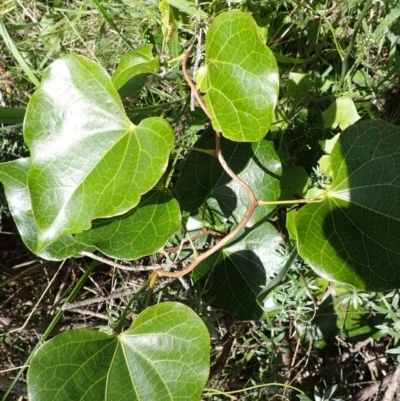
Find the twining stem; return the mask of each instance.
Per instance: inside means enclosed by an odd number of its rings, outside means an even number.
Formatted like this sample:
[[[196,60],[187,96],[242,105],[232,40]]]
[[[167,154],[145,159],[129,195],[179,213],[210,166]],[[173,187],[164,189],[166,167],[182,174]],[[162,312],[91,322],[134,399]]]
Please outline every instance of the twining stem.
[[[167,277],[180,278],[194,270],[194,269],[199,263],[207,258],[223,247],[237,235],[246,225],[251,218],[255,210],[258,206],[258,203],[253,191],[250,186],[235,174],[230,168],[224,158],[221,151],[221,133],[217,132],[216,135],[216,140],[215,155],[226,172],[230,177],[244,187],[250,200],[250,205],[243,219],[229,234],[222,239],[214,246],[194,259],[187,267],[180,271],[174,272],[170,272],[162,270],[161,269],[156,271],[159,277]]]
[[[5,401],[13,388],[21,376],[25,369],[31,362],[38,348],[40,347],[50,334],[64,314],[64,310],[61,308],[56,314],[47,328],[45,332],[42,336],[40,340],[31,353],[25,362],[24,366],[20,369],[15,378],[6,392],[3,397],[1,401]],[[67,299],[64,304],[65,305],[73,301],[91,273],[93,272],[94,268],[98,265],[98,261],[93,260],[83,275],[79,280],[69,295]]]
[[[227,235],[214,246],[194,259],[187,267],[180,271],[174,272],[170,272],[162,270],[161,269],[156,271],[159,277],[165,277],[180,278],[194,270],[197,265],[223,247],[237,235],[246,225],[251,218],[255,210],[258,206],[258,203],[254,193],[250,186],[235,174],[230,168],[222,155],[221,146],[221,133],[217,132],[215,142],[215,156],[219,161],[226,173],[234,180],[244,187],[250,200],[250,205],[242,221]],[[184,55],[182,65],[182,69],[185,79],[192,90],[199,104],[207,116],[211,119],[210,114],[194,83],[187,72],[186,64],[191,52],[190,48]]]
[[[200,106],[208,117],[211,119],[211,116],[205,104],[198,91],[196,86],[190,77],[187,71],[187,62],[193,48],[189,48],[184,54],[182,62],[182,71],[184,76],[194,95]]]

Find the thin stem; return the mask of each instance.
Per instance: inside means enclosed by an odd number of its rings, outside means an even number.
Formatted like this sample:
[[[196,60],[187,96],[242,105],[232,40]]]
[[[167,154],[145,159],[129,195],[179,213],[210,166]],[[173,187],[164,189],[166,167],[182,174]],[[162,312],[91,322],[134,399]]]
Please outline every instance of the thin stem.
[[[121,314],[121,316],[116,329],[117,334],[121,333],[123,329],[123,325],[127,314],[129,310],[131,305],[145,290],[149,285],[151,281],[151,279],[155,274],[153,273],[150,277],[142,286],[131,298],[128,302],[128,303],[123,310]]]
[[[366,0],[364,7],[354,27],[353,33],[351,38],[350,43],[347,49],[342,62],[342,69],[340,82],[341,86],[343,85],[348,69],[348,60],[353,49],[353,48],[358,31],[367,12],[372,2],[372,0]]]
[[[255,210],[258,206],[258,203],[253,191],[250,186],[235,174],[230,168],[224,158],[221,151],[221,135],[218,131],[216,134],[216,147],[215,154],[227,174],[234,180],[244,187],[250,200],[250,205],[246,214],[241,222],[226,236],[213,247],[200,255],[195,259],[183,270],[176,272],[170,272],[162,270],[157,270],[156,272],[159,277],[167,277],[180,278],[194,270],[194,269],[200,262],[204,260],[227,244],[230,241],[243,229],[251,218]]]
[[[189,48],[184,54],[182,64],[182,69],[184,76],[194,95],[199,104],[207,116],[211,119],[211,116],[205,104],[198,91],[196,86],[189,75],[187,71],[187,65],[186,67],[187,62],[193,48]]]
[[[308,198],[300,199],[289,200],[273,201],[265,201],[259,200],[258,203],[259,206],[268,205],[290,205],[302,203],[309,203],[321,201],[327,197],[326,193],[325,192],[317,196]]]
[[[19,379],[28,365],[30,364],[38,348],[40,347],[50,334],[64,314],[64,310],[60,309],[56,314],[38,343],[34,348],[25,362],[24,366],[20,370],[4,395],[2,401],[6,400],[12,389]],[[98,264],[97,260],[93,260],[83,275],[73,289],[64,304],[64,305],[73,301],[84,284],[91,273]]]

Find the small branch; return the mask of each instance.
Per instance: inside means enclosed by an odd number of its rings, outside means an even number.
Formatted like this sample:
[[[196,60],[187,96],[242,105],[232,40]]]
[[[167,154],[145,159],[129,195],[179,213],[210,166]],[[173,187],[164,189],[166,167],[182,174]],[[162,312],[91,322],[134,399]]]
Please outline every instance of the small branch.
[[[147,271],[160,269],[160,266],[128,266],[122,265],[105,258],[101,257],[89,252],[83,251],[82,250],[81,255],[86,256],[103,263],[120,269],[122,270],[131,271]]]
[[[399,386],[400,372],[400,363],[396,368],[389,383],[384,395],[381,401],[391,401],[394,399],[396,391],[397,390]]]
[[[182,64],[182,70],[183,74],[195,97],[201,107],[207,116],[211,119],[211,116],[205,104],[198,91],[196,86],[189,75],[187,71],[187,65],[186,67],[187,62],[192,50],[191,46],[184,54]]]

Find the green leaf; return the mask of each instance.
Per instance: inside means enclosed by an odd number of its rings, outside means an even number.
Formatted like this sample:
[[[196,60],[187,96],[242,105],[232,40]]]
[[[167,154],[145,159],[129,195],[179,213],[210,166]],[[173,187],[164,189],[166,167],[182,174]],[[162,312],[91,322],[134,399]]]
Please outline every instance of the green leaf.
[[[102,219],[94,221],[91,229],[75,236],[76,241],[89,245],[94,245],[103,253],[114,258],[132,260],[154,253],[160,249],[166,242],[180,227],[181,219],[179,203],[171,196],[158,190],[153,190],[143,196],[138,206],[124,215],[108,219]]]
[[[400,287],[400,190],[400,129],[387,123],[372,121],[365,121],[354,125],[342,133],[331,154],[331,165],[333,182],[323,202],[308,204],[299,211],[296,223],[299,253],[312,267],[316,272],[328,280],[346,283],[360,289],[371,291],[383,291]]]
[[[339,126],[341,130],[344,130],[353,124],[361,118],[358,113],[353,101],[350,97],[346,96],[341,97],[336,99],[322,114],[325,123],[324,126],[326,128],[336,128]]]
[[[206,83],[202,83],[202,87],[208,89],[204,99],[211,116],[213,129],[222,132],[224,136],[234,141],[247,142],[256,142],[264,138],[271,124],[278,96],[279,80],[277,64],[271,51],[261,41],[257,32],[257,26],[254,20],[250,15],[240,12],[225,12],[216,17],[211,25],[206,38]]]
[[[25,121],[24,136],[31,152],[31,165],[28,175],[28,185],[31,197],[33,213],[38,230],[37,252],[58,239],[69,234],[76,234],[91,227],[91,220],[124,214],[138,204],[141,196],[153,187],[166,169],[169,154],[174,142],[174,134],[168,123],[160,118],[147,118],[137,126],[133,125],[125,114],[118,94],[105,70],[96,64],[76,55],[69,55],[55,62],[45,71],[42,83],[29,102]]]
[[[10,211],[16,224],[22,239],[26,246],[34,253],[37,247],[37,231],[31,208],[30,196],[27,184],[27,175],[30,164],[30,158],[22,158],[14,161],[0,164],[0,180],[3,184]],[[92,246],[79,244],[69,235],[45,248],[38,256],[48,260],[63,260],[70,257],[79,257],[82,251],[92,251],[96,249]]]
[[[31,401],[71,400],[76,401],[115,401],[119,400],[142,401],[168,401],[177,400],[198,401],[209,374],[209,361],[210,343],[208,331],[200,318],[189,307],[176,303],[164,303],[148,308],[137,317],[129,330],[117,336],[109,336],[103,333],[87,330],[73,330],[57,336],[40,347],[33,359],[28,372],[28,394]]]
[[[158,57],[154,57],[152,53],[153,45],[148,45],[139,49],[134,52],[127,54],[122,57],[118,66],[112,78],[112,81],[115,87],[119,92],[120,96],[123,98],[136,92],[142,88],[146,82],[148,75],[156,73],[159,69],[159,62]]]
[[[194,17],[198,15],[203,18],[208,18],[208,14],[202,10],[193,3],[186,0],[168,0],[169,5],[174,7],[190,16],[190,17]]]
[[[306,170],[300,166],[297,166],[286,169],[284,169],[281,178],[281,200],[291,200],[295,199],[299,197],[304,197],[308,187],[310,180]]]
[[[258,319],[264,314],[256,299],[262,287],[266,286],[280,268],[284,260],[282,255],[278,251],[282,241],[281,234],[268,222],[254,228],[245,230],[243,234],[235,239],[221,250],[218,251],[200,263],[193,272],[193,277],[196,282],[202,279],[206,289],[206,296],[210,298],[214,307],[229,311],[235,319],[244,320]]]
[[[199,208],[210,211],[211,215],[207,220],[211,225],[216,221],[227,222],[228,220],[236,224],[242,220],[249,207],[249,201],[247,193],[243,187],[227,175],[216,158],[206,153],[193,150],[187,158],[183,166],[176,188],[177,197],[183,210],[188,211],[195,211]],[[271,201],[279,199],[280,191],[280,185],[281,165],[272,142],[265,140],[255,143],[238,143],[222,138],[221,143],[222,152],[230,168],[253,189],[257,199]],[[215,148],[215,133],[210,130],[204,132],[194,146],[198,149],[206,149],[212,153]],[[250,226],[273,211],[275,205],[258,207],[250,221]]]

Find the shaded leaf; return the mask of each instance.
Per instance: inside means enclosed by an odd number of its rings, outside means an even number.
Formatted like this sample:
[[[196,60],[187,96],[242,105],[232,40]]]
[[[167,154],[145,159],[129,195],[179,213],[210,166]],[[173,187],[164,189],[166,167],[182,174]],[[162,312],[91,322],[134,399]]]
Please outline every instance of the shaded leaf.
[[[365,121],[354,125],[342,133],[331,154],[331,165],[333,182],[322,202],[309,204],[299,210],[296,222],[299,254],[307,261],[318,274],[331,281],[343,282],[364,290],[382,291],[400,287],[400,249],[398,245],[400,240],[400,129],[387,123],[372,121]]]
[[[236,224],[243,218],[249,208],[249,201],[247,193],[244,188],[225,173],[218,160],[209,154],[193,150],[187,158],[183,166],[176,188],[177,197],[183,210],[190,211],[195,211],[199,208],[203,209],[204,219],[210,223],[231,221]],[[278,199],[280,194],[280,183],[281,165],[272,142],[265,140],[255,143],[238,143],[222,138],[221,143],[222,152],[230,168],[253,189],[257,199],[270,201]],[[211,154],[215,148],[215,134],[210,130],[203,133],[201,138],[195,143],[195,148],[209,150]],[[263,206],[257,208],[249,224],[253,224],[273,211],[276,206]]]
[[[28,392],[30,401],[72,400],[77,401],[115,401],[119,400],[146,401],[199,400],[204,386],[208,378],[210,345],[208,332],[203,322],[191,309],[179,303],[164,303],[148,308],[137,317],[129,330],[117,336],[112,336],[99,332],[87,330],[73,330],[57,336],[43,345],[34,356],[28,374]]]
[[[124,215],[115,217],[108,219],[102,219],[94,221],[91,229],[75,236],[76,241],[89,245],[94,245],[103,253],[113,258],[131,260],[138,259],[143,256],[154,253],[159,250],[174,233],[180,228],[181,218],[179,204],[172,196],[158,190],[153,190],[142,197],[141,201],[138,206]]]
[[[216,17],[211,25],[206,38],[206,56],[205,60],[206,72],[205,80],[202,84],[202,88],[207,92],[204,98],[207,107],[211,115],[213,129],[222,132],[224,136],[234,141],[247,142],[256,142],[261,140],[266,134],[272,122],[274,109],[277,101],[279,84],[278,68],[273,54],[261,41],[258,35],[256,23],[250,15],[240,12],[225,12]]]
[[[166,169],[169,154],[174,143],[174,134],[168,123],[160,118],[147,118],[137,126],[133,125],[124,113],[121,101],[109,77],[102,67],[80,56],[69,55],[51,64],[44,74],[42,84],[32,97],[29,103],[25,120],[24,135],[31,152],[31,164],[28,175],[28,183],[34,216],[38,230],[37,252],[65,235],[78,233],[90,228],[92,219],[103,218],[123,214],[137,205],[142,195],[153,187]]]
[[[263,315],[263,311],[257,302],[257,298],[262,288],[266,286],[282,265],[284,258],[278,251],[283,238],[269,222],[262,224],[256,228],[248,229],[239,237],[235,239],[221,250],[215,253],[199,264],[193,272],[193,277],[196,282],[202,279],[206,290],[206,296],[211,298],[214,307],[229,311],[238,320],[249,320],[258,319]]]

